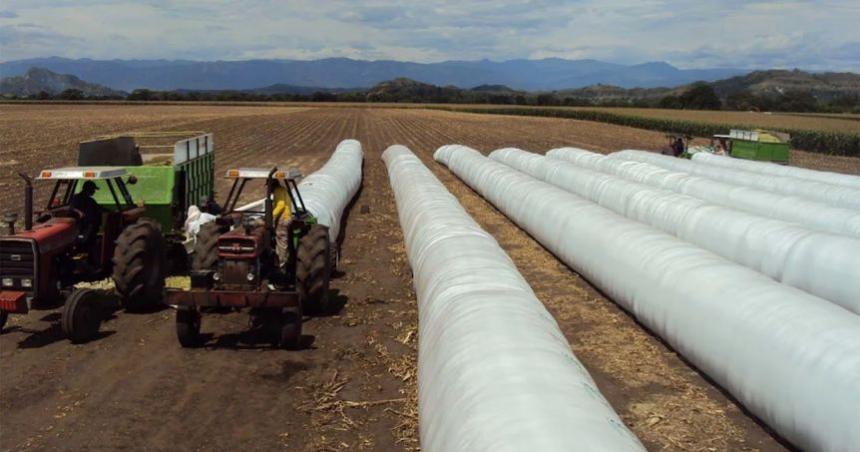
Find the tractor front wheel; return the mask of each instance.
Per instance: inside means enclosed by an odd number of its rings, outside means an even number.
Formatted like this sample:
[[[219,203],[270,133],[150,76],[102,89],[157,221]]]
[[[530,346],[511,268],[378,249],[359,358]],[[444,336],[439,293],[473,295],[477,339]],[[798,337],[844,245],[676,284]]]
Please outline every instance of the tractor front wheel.
[[[113,259],[113,278],[117,291],[123,300],[126,310],[137,311],[155,308],[162,302],[165,281],[166,259],[166,243],[158,223],[148,218],[143,218],[126,227],[118,238]]]
[[[302,317],[298,313],[290,311],[282,312],[282,322],[280,334],[280,339],[279,343],[280,347],[289,350],[298,350],[301,344],[302,322]]]
[[[193,348],[201,345],[200,328],[201,330],[201,314],[195,309],[178,309],[176,313],[176,327],[177,337],[182,347],[187,348]]]
[[[0,333],[3,333],[2,332],[5,327],[8,317],[8,312],[4,310],[0,310]]]
[[[61,326],[64,333],[73,343],[81,343],[91,339],[97,335],[104,316],[104,310],[101,304],[103,295],[98,290],[84,289],[76,289],[65,302],[61,319]]]
[[[329,239],[328,228],[322,225],[316,224],[311,226],[307,234],[300,239],[297,252],[296,276],[298,288],[302,301],[304,311],[314,315],[321,315],[330,314],[331,306],[328,295],[331,272],[331,245]]]

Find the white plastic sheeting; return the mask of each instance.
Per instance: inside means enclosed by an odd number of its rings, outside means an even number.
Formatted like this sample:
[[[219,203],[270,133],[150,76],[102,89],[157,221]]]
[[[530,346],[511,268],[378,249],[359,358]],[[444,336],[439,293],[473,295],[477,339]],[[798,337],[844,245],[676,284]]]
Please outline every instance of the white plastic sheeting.
[[[186,237],[182,243],[187,253],[191,254],[193,253],[197,235],[202,225],[216,220],[217,216],[203,212],[196,206],[192,205],[188,209],[184,226]]]
[[[216,216],[202,211],[196,206],[191,206],[189,207],[185,222],[184,223],[184,229],[187,236],[196,239],[196,236],[202,225],[217,220]]]
[[[340,143],[329,160],[322,168],[303,179],[298,185],[299,191],[306,207],[317,218],[319,223],[328,227],[331,242],[335,242],[339,235],[343,211],[358,191],[362,180],[363,153],[361,144],[357,140],[349,139]]]
[[[745,407],[801,449],[835,451],[855,450],[860,442],[860,318],[836,305],[783,284],[649,226],[625,218],[584,199],[487,158],[463,146],[443,146],[434,156],[547,248],[618,303],[739,400]]]
[[[743,185],[782,194],[797,196],[839,207],[860,211],[860,190],[790,177],[777,176],[762,174],[736,169],[732,169],[713,166],[651,152],[635,150],[626,150],[610,154],[609,158],[614,158],[649,163],[674,171],[680,171],[738,185]]]
[[[860,237],[860,212],[839,208],[793,196],[782,195],[744,186],[734,185],[682,172],[672,171],[651,164],[610,158],[600,154],[576,148],[561,148],[550,151],[545,155],[549,158],[564,160],[585,168],[596,170],[653,186],[685,194],[720,205],[798,224],[811,229],[856,237]]]
[[[359,141],[352,139],[347,139],[339,143],[331,157],[323,167],[301,180],[298,186],[300,194],[307,210],[315,216],[319,224],[329,227],[330,242],[336,242],[339,235],[343,211],[355,195],[360,187],[362,180],[363,150]],[[236,208],[237,211],[255,210],[262,211],[265,199],[260,199]]]
[[[390,175],[418,299],[419,325],[419,424],[422,450],[432,451],[496,451],[645,450],[632,435],[599,392],[588,373],[574,355],[556,323],[496,241],[478,225],[414,154],[403,146],[394,145],[382,154]]]
[[[763,174],[792,177],[807,180],[852,188],[860,190],[860,176],[823,171],[819,171],[803,168],[775,164],[767,162],[759,162],[716,155],[705,152],[699,152],[692,155],[692,160],[696,162],[728,168],[733,168]]]
[[[490,154],[490,158],[590,200],[631,219],[651,225],[738,263],[763,273],[777,280],[838,304],[856,313],[860,311],[860,239],[809,230],[797,225],[711,204],[693,197],[664,190],[603,173],[579,167],[574,164],[511,148],[497,150]]]

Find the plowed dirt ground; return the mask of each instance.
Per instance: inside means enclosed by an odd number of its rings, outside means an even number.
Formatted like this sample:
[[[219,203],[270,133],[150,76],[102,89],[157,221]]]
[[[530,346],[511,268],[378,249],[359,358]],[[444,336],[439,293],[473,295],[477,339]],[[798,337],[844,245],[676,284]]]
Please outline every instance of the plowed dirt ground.
[[[0,339],[0,450],[413,450],[418,447],[416,392],[417,308],[394,202],[380,154],[394,143],[408,145],[459,199],[476,220],[497,238],[550,311],[614,408],[651,450],[782,450],[785,446],[721,390],[617,306],[556,259],[430,157],[441,144],[462,143],[486,152],[507,145],[540,152],[566,144],[605,152],[626,148],[658,149],[665,143],[662,134],[603,124],[546,118],[485,116],[437,111],[345,108],[98,106],[1,106],[0,115],[0,203],[4,212],[20,207],[16,171],[74,163],[75,142],[100,134],[132,130],[205,130],[215,133],[217,173],[231,166],[291,165],[307,174],[323,164],[340,139],[360,139],[365,151],[364,186],[348,213],[342,246],[340,271],[331,288],[342,308],[336,315],[306,319],[307,348],[297,352],[274,350],[241,334],[247,326],[247,315],[204,316],[203,331],[212,335],[205,349],[184,350],[176,342],[172,310],[139,315],[119,312],[103,325],[101,338],[74,346],[61,337],[58,310],[11,317]],[[796,164],[858,173],[858,161],[796,153]]]

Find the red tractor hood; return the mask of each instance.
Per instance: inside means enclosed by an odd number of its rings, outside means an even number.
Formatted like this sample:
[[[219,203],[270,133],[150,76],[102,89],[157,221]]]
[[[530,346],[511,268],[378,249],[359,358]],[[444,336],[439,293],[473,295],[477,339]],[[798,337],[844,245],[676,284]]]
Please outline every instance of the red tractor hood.
[[[66,218],[55,218],[43,223],[34,225],[32,230],[17,230],[15,236],[6,236],[5,239],[26,239],[33,240],[37,243],[40,254],[51,254],[56,250],[62,249],[73,243],[77,235],[77,224],[74,219]]]

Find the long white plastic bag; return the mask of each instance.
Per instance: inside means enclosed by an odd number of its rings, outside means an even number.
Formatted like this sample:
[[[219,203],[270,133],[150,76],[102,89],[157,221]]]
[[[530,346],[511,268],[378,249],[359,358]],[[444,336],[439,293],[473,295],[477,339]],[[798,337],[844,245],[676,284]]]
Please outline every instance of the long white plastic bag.
[[[302,179],[298,186],[300,194],[307,210],[317,218],[318,223],[329,227],[330,242],[336,242],[339,235],[343,211],[356,194],[361,185],[362,177],[363,151],[359,141],[352,139],[347,139],[339,143],[331,157],[322,168]],[[262,210],[265,199],[260,199],[237,208],[236,211]]]
[[[419,323],[419,423],[422,449],[429,451],[496,451],[645,450],[632,435],[599,392],[591,377],[572,353],[568,343],[555,322],[497,242],[479,226],[413,153],[403,146],[394,145],[382,154],[390,175],[418,299]]]
[[[649,163],[668,169],[698,175],[732,184],[743,185],[782,194],[797,196],[838,207],[860,211],[860,190],[846,187],[788,177],[761,174],[737,169],[732,169],[713,166],[646,151],[634,150],[625,150],[610,154],[608,158],[614,158]]]
[[[692,161],[727,168],[734,168],[757,173],[778,176],[784,176],[858,189],[860,189],[860,176],[824,171],[819,171],[803,168],[775,164],[767,162],[761,162],[721,156],[704,152],[699,152],[692,155]]]
[[[717,204],[755,214],[798,224],[811,229],[856,237],[860,237],[860,212],[849,209],[839,208],[795,196],[782,195],[741,185],[735,185],[681,172],[668,170],[652,164],[612,158],[586,150],[568,147],[551,150],[546,153],[546,157],[568,161],[582,167],[616,175],[627,179],[689,195]]]
[[[330,241],[335,242],[339,235],[343,211],[355,195],[361,185],[362,176],[363,153],[361,144],[357,140],[347,139],[339,143],[331,157],[323,167],[305,178],[299,183],[298,188],[306,207],[317,219],[319,224],[326,225],[329,229]]]
[[[798,225],[712,204],[697,198],[654,187],[578,166],[574,164],[513,148],[492,151],[489,158],[585,198],[628,218],[648,224],[771,277],[782,282],[838,304],[855,313],[860,313],[860,239],[808,230]]]
[[[462,146],[444,146],[435,152],[436,158],[562,260],[623,307],[734,396],[753,413],[795,445],[805,450],[840,451],[857,450],[860,438],[860,318],[827,301],[785,285],[658,230],[620,216],[589,201],[486,158],[478,152]]]

